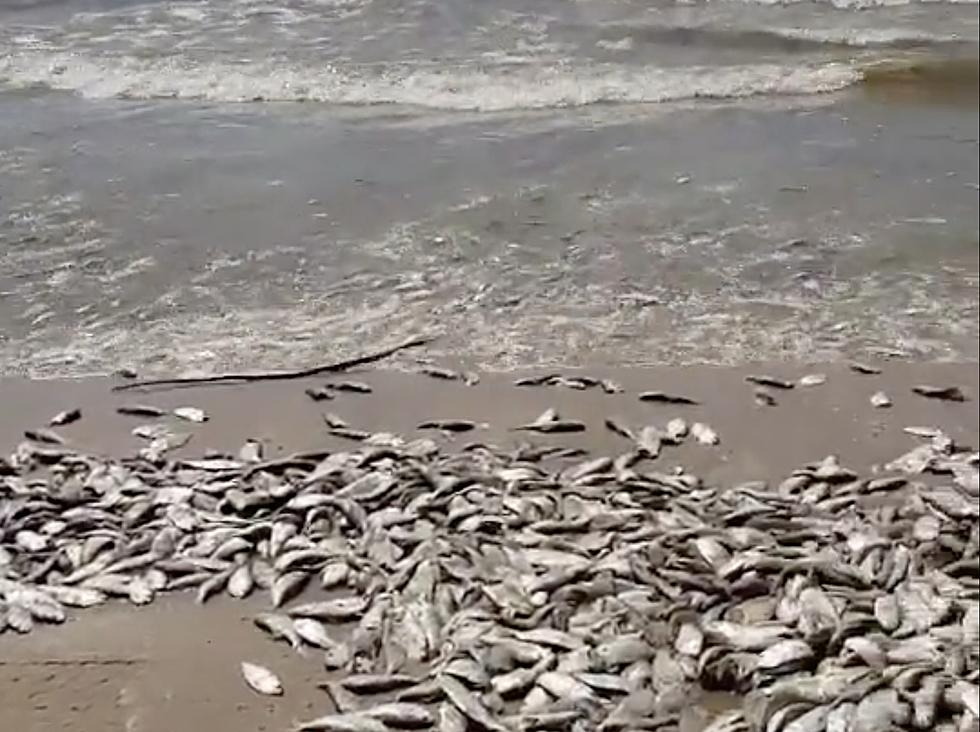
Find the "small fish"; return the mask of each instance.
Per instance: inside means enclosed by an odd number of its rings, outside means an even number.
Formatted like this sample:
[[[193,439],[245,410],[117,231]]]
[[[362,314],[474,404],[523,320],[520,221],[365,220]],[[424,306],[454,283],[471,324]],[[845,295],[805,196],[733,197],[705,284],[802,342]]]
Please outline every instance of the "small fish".
[[[635,440],[635,436],[632,430],[627,426],[614,417],[606,418],[604,423],[607,429],[618,435],[630,440]]]
[[[316,402],[328,400],[332,400],[334,397],[332,391],[326,387],[309,387],[304,390],[304,393],[312,400]]]
[[[327,412],[321,415],[324,422],[330,429],[343,429],[348,427],[350,425],[341,417],[331,412]]]
[[[263,446],[261,442],[249,438],[239,450],[239,459],[244,462],[251,463],[256,463],[261,462],[263,455]]]
[[[757,405],[762,406],[777,406],[777,401],[772,393],[763,388],[756,388],[754,391],[754,400]]]
[[[352,381],[340,381],[327,384],[328,388],[338,391],[365,394],[372,393],[373,389],[370,385],[362,382]]]
[[[390,674],[377,674],[364,673],[360,674],[349,674],[336,682],[346,689],[354,693],[365,695],[382,693],[412,686],[418,683],[418,679],[410,675],[394,673]]]
[[[331,649],[338,644],[329,637],[323,624],[318,621],[311,618],[301,618],[294,619],[294,628],[301,639],[310,645],[326,650]]]
[[[508,732],[507,728],[501,723],[497,721],[476,695],[471,692],[459,681],[450,675],[440,674],[439,679],[444,693],[449,701],[470,720],[489,732]]]
[[[696,422],[691,427],[690,431],[692,436],[700,443],[706,445],[717,445],[720,441],[718,435],[714,430],[704,423]]]
[[[650,459],[655,459],[659,455],[661,448],[661,436],[659,430],[652,426],[645,426],[636,439],[636,443],[638,451]]]
[[[561,378],[561,374],[548,374],[548,375],[533,377],[526,377],[518,379],[513,382],[515,386],[523,387],[524,386],[539,386],[551,384]]]
[[[309,580],[310,574],[304,571],[292,571],[284,574],[276,579],[270,591],[273,607],[277,608],[282,606],[286,602],[300,593]]]
[[[666,426],[665,431],[666,437],[675,444],[679,444],[688,433],[689,429],[685,420],[681,418],[675,418],[670,420]]]
[[[201,409],[194,407],[185,406],[183,407],[178,407],[173,410],[173,414],[177,417],[183,420],[195,423],[202,423],[208,420],[208,415]]]
[[[416,703],[398,702],[388,702],[375,705],[363,711],[365,715],[379,720],[391,727],[406,729],[414,729],[431,727],[435,721],[433,715],[425,706]]]
[[[300,723],[296,729],[302,732],[390,732],[390,728],[385,723],[362,712],[351,712],[353,713],[330,714],[315,719]]]
[[[41,443],[53,445],[65,445],[65,439],[52,430],[44,428],[40,428],[32,430],[25,430],[24,435],[27,439]]]
[[[161,417],[167,414],[165,410],[151,405],[135,404],[130,405],[121,405],[116,408],[116,413],[127,416],[135,416],[155,418]]]
[[[623,392],[623,388],[616,382],[606,379],[601,379],[598,384],[605,394],[615,394]]]
[[[248,562],[243,562],[233,571],[228,580],[226,590],[230,596],[238,599],[243,598],[250,594],[254,586],[254,581]]]
[[[451,381],[461,380],[463,378],[460,373],[452,370],[435,366],[422,366],[419,371],[423,374],[436,379]]]
[[[850,370],[863,375],[878,375],[883,372],[880,368],[870,365],[853,361],[848,364]]]
[[[638,397],[640,401],[679,405],[699,405],[698,401],[687,396],[672,394],[660,391],[648,391],[641,393]]]
[[[826,375],[821,373],[803,375],[797,382],[801,387],[812,387],[821,385],[826,383],[827,379]]]
[[[121,378],[129,379],[133,379],[137,378],[138,374],[133,368],[123,367],[116,370],[113,374]]]
[[[440,420],[431,420],[423,422],[418,425],[418,429],[434,429],[449,432],[464,432],[471,431],[477,426],[475,422],[466,420],[446,419]]]
[[[262,613],[254,618],[253,621],[256,626],[265,631],[275,639],[282,639],[287,641],[293,649],[299,651],[302,647],[302,640],[297,633],[294,627],[293,622],[290,618],[284,615],[273,613]]]
[[[928,385],[918,385],[911,388],[913,392],[924,397],[934,399],[947,401],[964,402],[967,400],[965,395],[959,387],[953,386],[940,387]]]
[[[870,398],[871,405],[876,408],[888,408],[892,406],[892,401],[884,391],[876,391]]]
[[[272,672],[266,668],[257,664],[246,662],[241,662],[241,672],[248,686],[258,693],[271,696],[278,696],[283,694],[283,688],[280,679]]]
[[[287,610],[288,614],[294,617],[314,618],[331,622],[344,622],[361,617],[368,609],[370,602],[366,597],[356,596],[357,597],[338,598],[321,601],[316,601],[294,606]]]
[[[335,428],[329,428],[329,434],[346,439],[359,442],[362,442],[371,437],[371,433],[366,431],[345,427]]]
[[[554,420],[556,421],[540,424],[534,423],[515,428],[519,430],[533,431],[545,434],[551,434],[581,432],[586,430],[586,425],[580,421],[572,420]]]
[[[57,426],[68,425],[82,418],[82,411],[78,408],[74,408],[72,409],[60,412],[49,420],[49,426]]]
[[[48,537],[37,532],[28,529],[24,529],[19,531],[15,534],[14,541],[17,546],[29,552],[40,552],[47,548],[49,541]]]
[[[746,375],[745,380],[759,386],[765,386],[785,390],[793,389],[795,385],[793,382],[768,375]]]

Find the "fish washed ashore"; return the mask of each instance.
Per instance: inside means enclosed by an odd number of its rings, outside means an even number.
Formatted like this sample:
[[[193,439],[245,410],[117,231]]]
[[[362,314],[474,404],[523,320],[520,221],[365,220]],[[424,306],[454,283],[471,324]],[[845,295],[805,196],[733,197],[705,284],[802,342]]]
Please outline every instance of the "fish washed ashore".
[[[115,393],[107,397],[104,381],[86,395],[80,384],[0,383],[0,395],[44,390],[52,401],[74,392],[77,402],[40,416],[47,403],[19,412],[34,427],[0,466],[0,686],[21,691],[0,713],[14,728],[206,729],[292,729],[371,732],[405,728],[451,730],[820,730],[977,729],[980,626],[977,565],[980,546],[975,366],[882,363],[809,369],[669,370],[593,375],[569,372],[523,376],[512,384],[426,365],[420,375],[371,373],[319,382]],[[299,450],[283,450],[284,439],[249,439],[237,450],[202,450],[200,438],[224,445],[242,429],[260,430],[254,415],[289,392],[296,399],[282,415],[309,413],[322,425]],[[144,446],[128,455],[121,439],[111,451],[80,446],[111,411]],[[815,455],[788,468],[784,460],[825,446],[828,434],[846,456],[891,454],[879,464]],[[736,458],[761,441],[775,455],[766,471]],[[236,410],[252,416],[225,434],[206,432]],[[142,676],[166,656],[172,678]],[[799,446],[785,447],[794,422]],[[396,408],[389,395],[414,394]]]

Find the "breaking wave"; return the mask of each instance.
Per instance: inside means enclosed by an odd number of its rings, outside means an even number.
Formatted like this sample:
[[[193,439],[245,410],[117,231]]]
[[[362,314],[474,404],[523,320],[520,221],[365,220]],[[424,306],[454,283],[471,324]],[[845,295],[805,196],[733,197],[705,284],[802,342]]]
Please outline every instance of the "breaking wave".
[[[761,64],[721,67],[653,68],[610,64],[452,68],[389,67],[382,69],[315,68],[253,63],[190,63],[157,59],[141,61],[131,58],[104,59],[65,54],[31,53],[0,58],[0,80],[12,87],[40,86],[76,93],[87,98],[159,99],[164,98],[227,102],[277,101],[284,102],[314,101],[344,105],[392,104],[448,110],[493,111],[574,107],[604,103],[654,103],[700,98],[725,99],[764,95],[807,95],[838,90],[862,80],[860,71],[847,64],[812,66]]]

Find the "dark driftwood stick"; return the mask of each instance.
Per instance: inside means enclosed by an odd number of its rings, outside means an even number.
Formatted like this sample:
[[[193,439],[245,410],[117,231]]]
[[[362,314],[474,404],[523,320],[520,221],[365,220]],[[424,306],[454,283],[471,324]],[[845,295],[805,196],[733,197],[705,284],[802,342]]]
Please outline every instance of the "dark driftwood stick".
[[[299,370],[240,374],[227,374],[203,377],[193,377],[136,381],[130,383],[114,386],[111,391],[122,391],[151,386],[171,386],[224,383],[249,382],[298,379],[326,373],[338,373],[358,366],[380,361],[402,350],[424,345],[432,341],[432,337],[423,336],[414,338],[400,344],[378,352],[333,363]]]

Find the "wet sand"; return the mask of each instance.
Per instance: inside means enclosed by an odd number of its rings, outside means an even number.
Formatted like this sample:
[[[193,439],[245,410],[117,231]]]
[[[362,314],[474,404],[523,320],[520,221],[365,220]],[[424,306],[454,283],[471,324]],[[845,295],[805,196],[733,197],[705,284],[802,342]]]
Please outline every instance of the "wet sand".
[[[882,375],[859,375],[843,365],[657,368],[589,373],[618,381],[625,393],[608,395],[597,389],[577,391],[563,387],[513,387],[514,374],[483,375],[475,387],[414,374],[373,370],[337,376],[372,384],[373,394],[340,394],[332,401],[313,403],[303,392],[307,386],[323,384],[327,379],[304,381],[114,393],[108,389],[120,380],[48,381],[0,381],[0,449],[5,455],[17,444],[24,428],[42,426],[58,411],[79,406],[84,418],[57,430],[80,448],[116,455],[130,454],[141,444],[129,431],[146,420],[115,414],[117,404],[138,402],[168,407],[195,405],[209,412],[208,423],[179,425],[194,436],[182,452],[198,455],[209,449],[233,451],[247,438],[262,439],[270,456],[308,449],[349,445],[328,436],[320,415],[328,410],[344,417],[353,427],[410,434],[419,421],[436,418],[467,418],[488,426],[454,438],[457,445],[480,441],[506,446],[525,441],[582,446],[595,455],[621,453],[627,442],[602,427],[606,416],[616,416],[633,425],[662,424],[676,415],[709,423],[722,437],[717,448],[689,444],[664,450],[655,467],[663,471],[680,464],[709,481],[777,480],[802,463],[836,453],[847,467],[866,471],[916,446],[918,439],[901,431],[909,425],[938,426],[961,445],[977,446],[980,426],[975,398],[980,390],[977,364],[913,364],[884,361]],[[117,602],[97,610],[75,612],[64,626],[41,628],[27,636],[0,635],[0,728],[15,730],[121,730],[147,732],[182,730],[282,730],[331,706],[316,684],[326,678],[318,657],[301,658],[283,644],[274,643],[251,626],[250,616],[267,606],[265,596],[237,602],[222,597],[198,607],[189,596],[167,596],[141,610]],[[773,392],[780,403],[774,407],[755,406],[746,373],[767,373],[793,380],[813,371],[827,374],[827,384]],[[508,428],[531,420],[547,407],[556,407],[564,417],[588,423],[584,434],[527,437]],[[270,700],[251,693],[239,677],[239,661],[248,659],[274,668],[287,688],[284,697]],[[960,386],[971,400],[964,403],[939,402],[912,394],[910,386],[922,383]],[[639,403],[637,394],[648,389],[679,393],[701,401],[700,407]],[[881,388],[895,401],[891,409],[874,409],[869,396]]]

